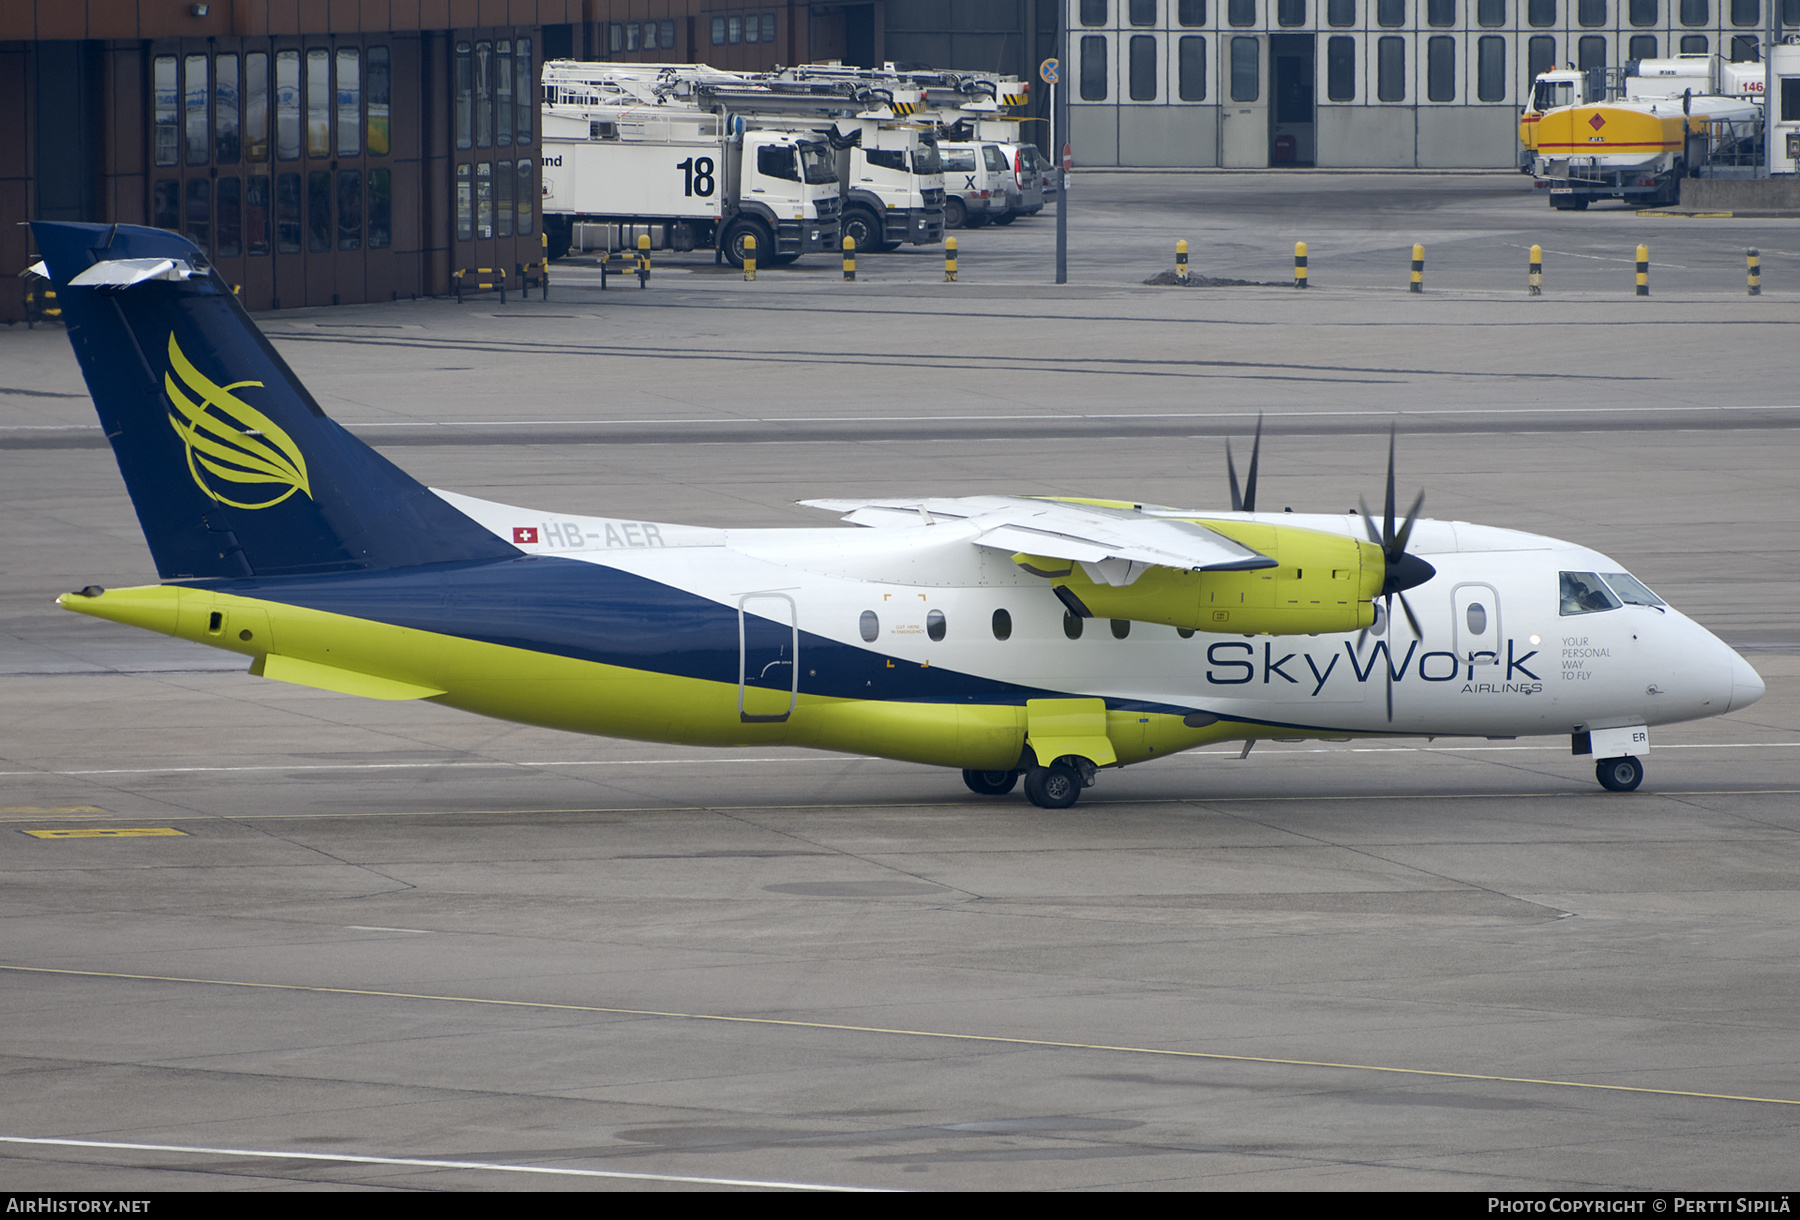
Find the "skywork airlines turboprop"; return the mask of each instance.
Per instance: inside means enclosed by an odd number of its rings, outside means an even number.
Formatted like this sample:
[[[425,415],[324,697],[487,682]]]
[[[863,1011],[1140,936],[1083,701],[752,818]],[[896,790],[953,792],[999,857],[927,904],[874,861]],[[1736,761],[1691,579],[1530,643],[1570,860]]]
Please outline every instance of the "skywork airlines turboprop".
[[[1628,791],[1640,783],[1649,727],[1742,709],[1763,694],[1761,678],[1733,651],[1599,553],[1554,539],[1465,523],[1396,518],[1391,444],[1384,517],[1255,512],[1255,458],[1228,514],[1110,502],[997,496],[811,501],[864,529],[726,530],[534,512],[424,488],[326,416],[191,244],[171,233],[129,226],[34,225],[85,377],[164,584],[64,594],[64,608],[239,652],[258,676],[381,700],[424,699],[503,719],[596,734],[701,745],[789,744],[957,767],[975,793],[1003,795],[1023,776],[1029,799],[1043,807],[1069,807],[1100,768],[1138,763],[1214,742],[1369,735],[1571,735],[1576,753],[1593,753],[1602,785]]]

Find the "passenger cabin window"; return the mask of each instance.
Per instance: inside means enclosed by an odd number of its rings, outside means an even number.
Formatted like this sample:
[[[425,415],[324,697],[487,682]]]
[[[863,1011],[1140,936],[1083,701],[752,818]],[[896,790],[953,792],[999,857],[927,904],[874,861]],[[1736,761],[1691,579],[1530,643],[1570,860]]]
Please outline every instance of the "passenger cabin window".
[[[1131,621],[1123,619],[1111,619],[1110,624],[1111,633],[1115,639],[1123,640],[1127,638],[1130,632]]]
[[[1083,619],[1071,613],[1065,612],[1063,619],[1063,629],[1067,638],[1074,640],[1081,638],[1083,631]]]
[[[879,634],[879,619],[874,611],[863,611],[859,620],[859,632],[864,642],[874,642]]]
[[[1595,572],[1561,572],[1560,577],[1559,614],[1565,617],[1600,612],[1618,608],[1622,604],[1607,588]]]
[[[1001,641],[1009,639],[1012,632],[1012,620],[1009,612],[1003,608],[994,610],[992,618],[992,628],[995,639]]]
[[[947,622],[944,613],[938,610],[931,610],[927,616],[926,628],[928,637],[932,642],[941,642],[945,637],[947,630]]]

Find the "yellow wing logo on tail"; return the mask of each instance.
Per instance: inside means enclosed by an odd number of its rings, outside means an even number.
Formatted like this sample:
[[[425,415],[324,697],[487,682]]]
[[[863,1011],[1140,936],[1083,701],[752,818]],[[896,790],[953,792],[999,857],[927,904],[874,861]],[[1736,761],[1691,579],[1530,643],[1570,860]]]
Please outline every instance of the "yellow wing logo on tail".
[[[263,387],[261,381],[246,381],[220,386],[212,382],[187,359],[171,333],[168,344],[169,372],[165,374],[165,390],[174,409],[168,419],[186,447],[189,470],[198,486],[217,502],[239,508],[258,509],[274,506],[299,491],[311,498],[305,458],[290,436],[265,415],[238,398],[232,392],[247,386]],[[232,485],[272,484],[286,488],[269,498],[238,500],[223,494],[209,479]]]

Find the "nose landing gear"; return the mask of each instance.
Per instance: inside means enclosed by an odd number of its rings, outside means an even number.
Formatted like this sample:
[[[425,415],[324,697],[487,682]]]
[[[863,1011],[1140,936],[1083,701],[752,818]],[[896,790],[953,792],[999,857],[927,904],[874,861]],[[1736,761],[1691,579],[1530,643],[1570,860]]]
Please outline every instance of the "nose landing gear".
[[[1637,757],[1625,756],[1601,760],[1596,765],[1596,776],[1602,787],[1612,792],[1629,792],[1638,789],[1643,777],[1643,765]]]

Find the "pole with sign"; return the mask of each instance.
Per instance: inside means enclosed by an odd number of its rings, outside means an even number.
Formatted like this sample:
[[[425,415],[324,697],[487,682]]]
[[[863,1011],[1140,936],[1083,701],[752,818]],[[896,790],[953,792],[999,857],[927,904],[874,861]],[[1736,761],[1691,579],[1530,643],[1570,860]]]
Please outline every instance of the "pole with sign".
[[[1068,109],[1067,88],[1056,88],[1062,74],[1061,68],[1069,62],[1068,52],[1069,0],[1058,0],[1057,57],[1040,68],[1041,76],[1047,68],[1050,74],[1044,78],[1052,87],[1051,103],[1053,120],[1050,147],[1061,151],[1061,163],[1057,171],[1057,244],[1055,284],[1067,284],[1067,242],[1069,169],[1072,161],[1068,125]]]

